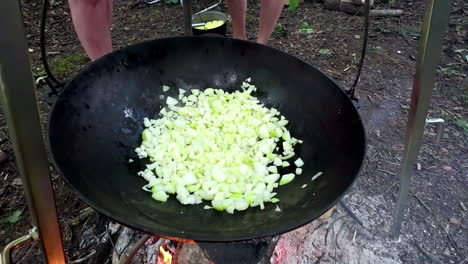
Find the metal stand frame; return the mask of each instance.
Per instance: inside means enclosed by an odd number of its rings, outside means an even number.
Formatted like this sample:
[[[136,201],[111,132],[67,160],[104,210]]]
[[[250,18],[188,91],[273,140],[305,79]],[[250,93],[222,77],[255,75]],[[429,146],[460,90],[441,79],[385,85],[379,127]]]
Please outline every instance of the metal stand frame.
[[[23,23],[19,1],[11,0],[0,1],[0,31],[3,37],[0,43],[0,95],[12,141],[18,166],[23,180],[23,184],[30,211],[33,230],[37,228],[42,250],[46,263],[59,264],[65,263],[65,258],[49,169],[49,165],[43,141],[43,137],[30,65]],[[400,231],[408,196],[409,186],[413,166],[416,161],[425,121],[430,101],[437,64],[441,53],[443,36],[447,26],[451,0],[427,0],[426,14],[424,20],[420,50],[415,79],[407,128],[407,134],[404,158],[401,171],[401,181],[400,196],[397,203],[392,234],[396,238]],[[9,250],[21,243],[38,237],[34,231],[29,234],[14,241],[7,246],[2,257],[4,264],[9,264]],[[191,21],[192,9],[190,0],[184,0],[184,26],[186,35],[191,35]]]
[[[400,194],[395,208],[394,223],[391,231],[393,238],[398,238],[403,220],[405,210],[408,202],[408,198],[411,176],[418,156],[420,144],[422,137],[429,107],[437,68],[442,50],[442,44],[448,24],[451,0],[427,0],[426,9],[422,31],[418,58],[415,75],[408,119],[404,155],[400,177]]]
[[[18,167],[21,175],[26,198],[28,202],[32,225],[37,228],[42,247],[43,255],[47,263],[56,264],[66,263],[63,249],[61,233],[55,203],[54,194],[49,171],[49,165],[43,139],[43,133],[37,103],[31,69],[21,10],[19,1],[11,0],[0,1],[0,31],[2,36],[0,42],[0,94],[3,108],[12,141]],[[5,264],[9,262],[9,256],[3,256]]]

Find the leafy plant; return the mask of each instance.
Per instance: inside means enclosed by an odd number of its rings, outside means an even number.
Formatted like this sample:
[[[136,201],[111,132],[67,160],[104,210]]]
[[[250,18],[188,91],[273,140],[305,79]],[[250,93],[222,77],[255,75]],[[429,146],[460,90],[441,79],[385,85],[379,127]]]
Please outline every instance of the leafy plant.
[[[56,7],[54,6],[59,6],[63,4],[61,1],[51,1],[51,6]]]
[[[319,52],[320,54],[327,55],[331,55],[332,53],[333,52],[329,49],[320,49]]]
[[[300,26],[299,27],[299,32],[304,33],[305,33],[309,34],[314,32],[313,28],[309,26],[310,25],[306,22],[302,22]]]
[[[72,72],[76,70],[78,65],[83,64],[87,59],[87,57],[82,54],[74,54],[62,58],[58,58],[52,65],[52,71],[56,73],[57,75],[62,76],[70,75]]]
[[[15,210],[11,215],[0,219],[0,222],[1,224],[6,223],[15,223],[19,220],[22,213],[22,211],[20,210]]]
[[[164,0],[165,3],[170,4],[175,4],[179,3],[179,0]]]
[[[462,30],[462,26],[458,25],[456,26],[455,27],[456,32],[457,31],[461,31]]]
[[[455,124],[462,129],[463,129],[465,133],[468,133],[468,119],[459,119],[455,121]]]
[[[410,40],[415,40],[419,38],[420,36],[420,26],[418,25],[408,25],[400,30],[400,35],[409,41]]]
[[[299,6],[299,2],[296,0],[289,0],[289,4],[288,9],[289,11],[293,11],[297,9]]]
[[[354,35],[355,40],[356,39],[360,39],[362,37],[359,35]]]
[[[456,74],[457,72],[458,71],[449,68],[439,67],[439,69],[437,71],[438,73],[450,76]]]
[[[170,30],[172,32],[177,32],[179,28],[177,27],[179,26],[173,25]]]
[[[277,37],[281,35],[285,32],[285,30],[282,24],[278,23],[279,24],[276,24],[275,28],[272,34],[275,37]]]

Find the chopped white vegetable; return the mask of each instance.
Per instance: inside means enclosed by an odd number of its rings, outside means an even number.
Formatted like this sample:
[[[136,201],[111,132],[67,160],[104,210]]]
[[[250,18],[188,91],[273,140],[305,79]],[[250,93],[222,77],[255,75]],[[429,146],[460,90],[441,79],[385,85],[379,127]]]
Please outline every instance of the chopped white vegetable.
[[[276,166],[282,166],[283,163],[281,159],[277,157],[273,160],[275,161],[272,163]]]
[[[280,212],[281,210],[279,206],[277,205],[275,209],[276,212]]]
[[[130,163],[134,162],[134,160],[130,158],[129,160],[129,164]]]
[[[170,88],[169,86],[163,85],[162,88],[163,92],[167,92]]]
[[[295,175],[291,173],[287,174],[286,174],[282,176],[280,180],[279,185],[284,185],[290,183],[295,177]]]
[[[298,167],[302,167],[304,164],[303,160],[300,158],[299,158],[293,163]]]
[[[175,99],[169,96],[168,95],[166,102],[168,106],[175,105],[178,103],[178,100]]]
[[[134,150],[140,158],[148,158],[151,162],[138,174],[148,182],[142,189],[152,192],[152,196],[156,201],[166,202],[170,194],[174,194],[179,201],[185,205],[202,203],[203,200],[211,201],[211,205],[205,205],[204,209],[214,209],[231,213],[257,206],[264,210],[266,202],[277,203],[279,199],[275,198],[277,186],[287,184],[294,180],[295,174],[291,173],[281,176],[278,172],[278,167],[286,167],[292,165],[286,160],[295,156],[294,146],[300,141],[292,137],[286,126],[288,122],[277,109],[265,107],[258,99],[251,95],[258,89],[247,80],[242,85],[243,91],[228,92],[218,89],[208,88],[204,90],[193,89],[188,92],[179,88],[179,100],[169,96],[165,99],[167,106],[160,111],[159,119],[151,120],[144,118],[145,129],[142,133],[142,145]],[[303,165],[302,159],[297,159],[295,163],[298,167]],[[278,146],[283,146],[283,154],[278,154]],[[168,91],[169,87],[163,85],[163,91]]]
[[[162,93],[160,96],[159,94],[159,99],[163,100],[165,97]]]
[[[298,175],[301,175],[303,171],[302,168],[296,168],[295,172],[297,176]]]
[[[302,188],[306,188],[307,186],[307,184],[304,184],[300,187]]]
[[[319,172],[315,174],[311,179],[311,181],[314,181],[315,180],[323,174],[323,172]]]

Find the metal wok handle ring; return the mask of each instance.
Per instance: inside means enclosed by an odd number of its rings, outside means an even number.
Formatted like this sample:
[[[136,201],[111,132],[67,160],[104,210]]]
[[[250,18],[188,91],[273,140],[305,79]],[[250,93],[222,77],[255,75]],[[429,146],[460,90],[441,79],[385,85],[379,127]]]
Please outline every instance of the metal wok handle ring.
[[[30,229],[28,234],[17,239],[7,244],[4,248],[0,255],[0,264],[10,264],[11,258],[11,253],[13,249],[20,247],[26,243],[30,242],[38,239],[37,227],[32,227],[34,228]]]
[[[370,0],[366,0],[365,5],[365,13],[364,18],[365,16],[364,25],[364,34],[360,61],[358,66],[358,70],[353,84],[349,90],[346,90],[346,92],[350,98],[353,102],[358,102],[358,100],[355,96],[355,90],[357,85],[359,81],[363,66],[367,48],[368,38],[369,29],[370,17]]]

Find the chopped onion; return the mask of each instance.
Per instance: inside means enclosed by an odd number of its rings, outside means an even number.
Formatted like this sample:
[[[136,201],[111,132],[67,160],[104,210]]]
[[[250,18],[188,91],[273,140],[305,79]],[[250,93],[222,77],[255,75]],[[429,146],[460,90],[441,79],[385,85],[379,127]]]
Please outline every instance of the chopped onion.
[[[264,210],[266,202],[277,203],[275,188],[290,183],[295,177],[294,172],[283,175],[278,174],[278,167],[287,167],[291,165],[287,160],[295,156],[294,146],[301,141],[292,137],[286,126],[289,122],[278,110],[266,107],[251,94],[257,90],[248,78],[242,85],[242,91],[226,92],[220,89],[207,88],[203,91],[196,89],[188,91],[179,88],[178,100],[167,95],[166,102],[167,106],[161,109],[158,119],[143,118],[145,128],[142,133],[142,145],[134,150],[140,159],[147,158],[152,162],[137,174],[149,182],[142,189],[152,192],[152,198],[165,203],[171,193],[183,204],[200,204],[204,200],[211,201],[211,205],[205,205],[203,209],[214,209],[231,213],[258,206]],[[293,163],[298,167],[303,166],[304,162],[299,158]],[[283,154],[278,153],[278,146],[282,146]],[[296,167],[296,174],[300,174],[303,170]],[[163,86],[164,93],[169,90],[169,86]]]
[[[298,167],[302,167],[304,164],[303,160],[300,158],[299,158],[293,163]]]
[[[323,172],[319,172],[315,174],[311,179],[311,181],[314,181],[315,180],[323,174]]]
[[[290,183],[295,177],[295,175],[291,173],[287,174],[286,174],[282,176],[279,183],[280,185],[284,185]]]
[[[175,105],[179,102],[177,100],[169,96],[168,96],[166,101],[167,105],[172,106],[170,105]]]

